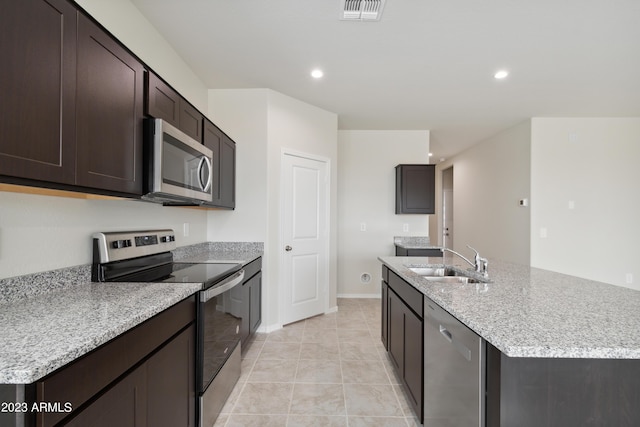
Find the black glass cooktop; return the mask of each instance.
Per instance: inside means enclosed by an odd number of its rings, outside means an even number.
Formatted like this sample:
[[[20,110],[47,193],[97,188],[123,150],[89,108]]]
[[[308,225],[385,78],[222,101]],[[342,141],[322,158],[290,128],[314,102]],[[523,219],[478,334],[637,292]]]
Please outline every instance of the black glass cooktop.
[[[203,288],[207,288],[228,276],[238,271],[242,268],[242,264],[228,263],[173,263],[171,273],[160,281],[167,283],[203,283]]]

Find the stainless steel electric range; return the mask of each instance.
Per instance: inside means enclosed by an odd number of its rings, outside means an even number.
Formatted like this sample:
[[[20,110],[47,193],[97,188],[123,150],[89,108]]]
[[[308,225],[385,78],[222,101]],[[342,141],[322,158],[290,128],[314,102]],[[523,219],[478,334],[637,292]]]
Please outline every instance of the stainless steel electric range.
[[[236,286],[243,282],[244,274],[241,263],[186,263],[174,262],[172,251],[176,247],[173,229],[126,232],[113,232],[97,233],[93,235],[92,282],[145,282],[184,283],[202,283],[202,289],[197,297],[196,379],[198,426],[211,427],[240,376],[241,352],[240,330],[245,310],[243,305],[249,302],[237,297]]]

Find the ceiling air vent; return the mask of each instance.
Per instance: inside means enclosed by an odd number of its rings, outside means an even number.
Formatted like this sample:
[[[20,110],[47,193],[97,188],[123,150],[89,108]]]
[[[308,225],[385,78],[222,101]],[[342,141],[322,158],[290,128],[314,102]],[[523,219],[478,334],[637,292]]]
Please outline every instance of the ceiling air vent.
[[[384,6],[385,0],[340,0],[341,7],[342,7],[340,19],[342,20],[359,21],[375,21],[379,20]]]

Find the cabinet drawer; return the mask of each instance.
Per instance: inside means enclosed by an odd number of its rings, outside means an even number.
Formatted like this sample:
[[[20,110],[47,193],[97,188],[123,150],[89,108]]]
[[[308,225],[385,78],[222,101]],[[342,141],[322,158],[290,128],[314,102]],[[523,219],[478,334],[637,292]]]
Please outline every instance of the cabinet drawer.
[[[260,257],[255,260],[251,262],[243,267],[245,271],[244,281],[246,282],[249,279],[256,274],[261,271],[261,268],[262,258]]]
[[[389,269],[387,266],[383,265],[382,268],[382,279],[383,281],[388,283],[389,281]]]
[[[421,318],[423,317],[423,294],[420,292],[411,285],[405,281],[392,271],[389,271],[389,279],[388,284],[404,302],[408,306]]]

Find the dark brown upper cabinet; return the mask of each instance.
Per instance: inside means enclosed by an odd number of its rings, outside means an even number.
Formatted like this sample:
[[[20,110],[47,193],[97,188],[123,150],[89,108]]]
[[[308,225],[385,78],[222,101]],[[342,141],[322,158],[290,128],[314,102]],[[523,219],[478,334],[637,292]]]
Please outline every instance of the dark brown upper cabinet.
[[[77,184],[85,187],[100,188],[135,194],[142,194],[143,144],[144,67],[140,62],[85,16],[80,15],[78,21],[77,130]]]
[[[75,180],[75,163],[76,141],[75,133],[76,91],[76,40],[77,34],[76,9],[65,0],[23,0],[3,3],[0,19],[0,49],[4,63],[0,71],[0,175],[66,184],[73,184]]]
[[[183,98],[174,90],[154,73],[149,71],[146,86],[147,90],[146,103],[146,114],[152,117],[163,119],[194,139],[202,144],[203,140],[203,115]]]
[[[212,202],[206,205],[230,209],[235,209],[235,183],[236,145],[228,136],[212,123],[205,119],[204,126],[204,144],[213,151],[213,163]]]
[[[396,167],[396,214],[435,214],[435,165],[421,165],[401,164]]]
[[[4,4],[0,18],[0,50],[7,66],[0,67],[0,86],[2,93],[0,104],[0,173],[2,181],[33,185],[119,195],[140,195],[142,191],[142,129],[144,88],[143,66],[108,34],[76,9],[73,4],[64,0],[25,0]]]

